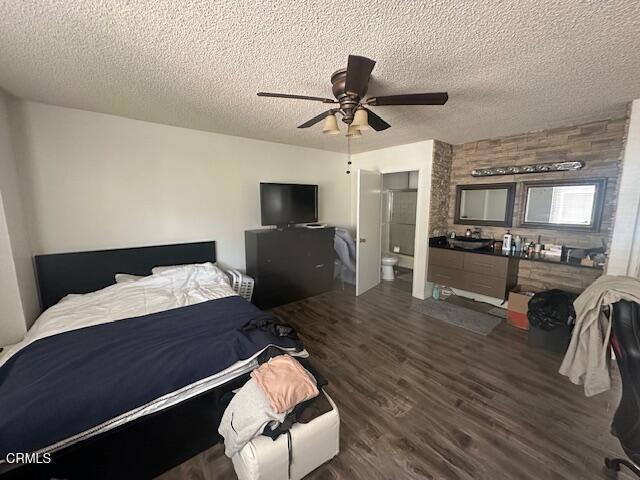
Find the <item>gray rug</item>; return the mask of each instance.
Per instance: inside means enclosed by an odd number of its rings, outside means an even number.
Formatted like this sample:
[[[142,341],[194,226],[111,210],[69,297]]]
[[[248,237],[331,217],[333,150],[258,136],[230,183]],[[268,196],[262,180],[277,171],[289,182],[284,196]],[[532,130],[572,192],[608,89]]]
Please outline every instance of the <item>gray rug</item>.
[[[490,334],[502,321],[502,319],[488,314],[479,312],[445,301],[439,301],[431,299],[427,299],[413,306],[413,310],[428,316],[455,326],[460,327],[478,334],[486,336]]]
[[[487,313],[494,316],[504,319],[506,319],[507,315],[507,311],[503,308],[497,307],[495,307],[490,309]]]

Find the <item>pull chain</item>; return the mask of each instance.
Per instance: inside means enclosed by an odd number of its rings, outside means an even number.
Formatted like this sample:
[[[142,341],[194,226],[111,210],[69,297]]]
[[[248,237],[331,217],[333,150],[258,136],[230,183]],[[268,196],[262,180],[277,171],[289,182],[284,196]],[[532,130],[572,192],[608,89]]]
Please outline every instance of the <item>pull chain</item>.
[[[350,174],[351,172],[351,164],[352,166],[351,157],[351,144],[350,146],[351,138],[349,137],[347,137],[347,150],[348,158],[346,174]]]

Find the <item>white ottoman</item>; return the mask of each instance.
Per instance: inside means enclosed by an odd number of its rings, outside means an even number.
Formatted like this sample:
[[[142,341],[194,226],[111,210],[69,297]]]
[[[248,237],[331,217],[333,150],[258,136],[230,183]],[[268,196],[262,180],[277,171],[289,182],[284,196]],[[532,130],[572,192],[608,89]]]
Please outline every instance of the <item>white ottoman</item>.
[[[324,463],[331,459],[339,453],[339,415],[336,405],[326,393],[322,392],[327,398],[332,407],[332,411],[318,417],[306,424],[295,423],[290,429],[292,449],[291,480],[299,480]],[[286,434],[278,437],[275,441],[268,437],[261,435],[251,441],[239,452],[232,457],[234,468],[239,480],[288,480],[288,442]]]

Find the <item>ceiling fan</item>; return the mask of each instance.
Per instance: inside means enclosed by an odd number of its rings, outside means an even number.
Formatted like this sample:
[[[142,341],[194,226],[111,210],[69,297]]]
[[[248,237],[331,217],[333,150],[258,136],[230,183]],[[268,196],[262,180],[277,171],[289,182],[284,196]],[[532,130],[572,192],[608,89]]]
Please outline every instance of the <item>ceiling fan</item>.
[[[311,96],[263,92],[257,92],[258,96],[316,101],[328,104],[339,104],[339,106],[329,109],[298,126],[298,128],[308,128],[325,119],[323,133],[332,134],[340,134],[337,122],[336,114],[342,115],[342,121],[348,125],[347,137],[360,137],[362,131],[372,128],[377,131],[383,131],[391,126],[367,107],[384,106],[415,105],[444,105],[448,99],[447,92],[404,94],[364,98],[368,88],[370,76],[376,62],[368,58],[355,55],[349,55],[347,69],[341,69],[333,73],[331,77],[332,91],[335,99]]]

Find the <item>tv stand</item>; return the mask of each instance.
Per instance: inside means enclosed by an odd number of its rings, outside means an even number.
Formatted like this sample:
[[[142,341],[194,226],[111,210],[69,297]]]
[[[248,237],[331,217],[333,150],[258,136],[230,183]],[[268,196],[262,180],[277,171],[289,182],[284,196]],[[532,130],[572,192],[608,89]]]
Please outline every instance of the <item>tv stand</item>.
[[[333,245],[335,229],[331,227],[319,229],[298,228],[294,227],[283,229],[261,229],[245,231],[246,272],[256,280],[252,301],[258,308],[267,309],[328,291],[333,287],[334,253]]]
[[[284,224],[282,225],[277,225],[276,228],[277,231],[285,231],[297,228],[296,224]]]

